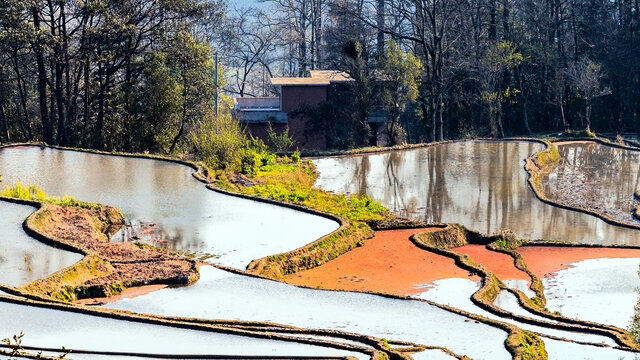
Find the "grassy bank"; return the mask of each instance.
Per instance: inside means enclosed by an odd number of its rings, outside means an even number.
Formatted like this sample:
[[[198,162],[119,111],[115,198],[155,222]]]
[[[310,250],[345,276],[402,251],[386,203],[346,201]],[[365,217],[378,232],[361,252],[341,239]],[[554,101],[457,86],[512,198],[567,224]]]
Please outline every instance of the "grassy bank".
[[[343,254],[356,247],[363,245],[365,240],[373,236],[372,226],[378,227],[379,223],[392,224],[403,222],[381,205],[367,197],[336,195],[313,186],[318,175],[311,161],[296,161],[286,157],[280,158],[271,158],[264,162],[250,175],[224,171],[216,171],[213,185],[220,189],[253,197],[257,197],[295,205],[297,209],[328,214],[341,223],[340,229],[310,244],[295,250],[255,260],[249,265],[247,269],[258,274],[280,279],[289,274],[319,266]]]

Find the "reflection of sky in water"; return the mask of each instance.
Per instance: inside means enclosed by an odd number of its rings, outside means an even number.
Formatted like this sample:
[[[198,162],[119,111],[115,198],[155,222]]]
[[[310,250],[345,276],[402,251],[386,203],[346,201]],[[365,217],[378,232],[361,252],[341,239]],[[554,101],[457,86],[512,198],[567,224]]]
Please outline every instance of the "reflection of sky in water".
[[[52,247],[32,238],[26,234],[22,228],[23,221],[36,209],[30,206],[20,205],[1,201],[0,206],[0,228],[2,232],[0,236],[0,283],[7,285],[16,286],[29,282],[53,273],[82,259],[82,255],[61,250]]]
[[[521,142],[469,142],[454,143],[407,151],[349,157],[318,159],[315,163],[320,173],[317,185],[325,189],[339,193],[368,194],[396,213],[433,222],[456,222],[488,234],[503,229],[511,229],[522,238],[539,239],[556,239],[594,243],[640,244],[637,231],[613,226],[592,216],[547,205],[536,199],[526,181],[527,175],[523,167],[525,157],[543,149],[542,144]]]
[[[551,276],[542,278],[547,300],[547,307],[552,311],[559,311],[563,316],[612,325],[622,328],[627,328],[634,311],[634,306],[638,300],[638,293],[636,289],[640,286],[640,280],[638,276],[638,267],[640,259],[636,258],[604,258],[600,259],[590,259],[571,264],[569,268],[559,271]]]
[[[193,170],[187,166],[161,161],[48,149],[30,148],[26,149],[9,149],[0,151],[0,171],[5,185],[12,185],[17,181],[27,184],[37,184],[51,195],[71,194],[80,200],[99,202],[119,207],[130,221],[148,221],[158,224],[172,239],[166,246],[170,248],[219,255],[215,262],[226,265],[243,268],[253,259],[290,250],[311,242],[337,228],[337,223],[323,218],[280,207],[219,194],[206,189],[204,185],[192,177]]]
[[[515,320],[500,317],[489,312],[475,305],[470,299],[471,295],[478,290],[480,286],[479,282],[464,278],[453,278],[449,279],[438,280],[434,282],[434,287],[422,293],[415,295],[414,297],[433,301],[439,303],[444,304],[492,319],[498,320],[515,325],[522,329],[545,334],[552,336],[556,336],[579,341],[598,343],[604,343],[610,345],[615,346],[615,342],[607,337],[595,335],[571,332],[522,323]],[[519,306],[518,301],[514,295],[506,291],[502,291],[498,295],[494,303],[496,306],[510,310],[514,313],[524,315],[533,318],[543,319],[530,313]],[[562,359],[550,353],[550,359]]]
[[[188,287],[162,289],[149,294],[108,304],[107,307],[145,313],[215,319],[219,318],[240,320],[266,321],[302,327],[339,330],[369,335],[389,339],[414,342],[430,345],[445,346],[456,353],[467,355],[474,359],[487,359],[494,360],[511,358],[503,345],[506,335],[504,331],[480,323],[464,322],[466,318],[422,302],[392,299],[369,294],[305,289],[281,283],[234,274],[211,267],[201,267],[201,279],[193,285]]]
[[[63,311],[0,302],[0,333],[3,337],[24,332],[23,345],[57,348],[62,347],[100,351],[149,353],[154,354],[204,354],[245,355],[298,355],[357,356],[363,360],[368,357],[340,350],[294,343],[176,328],[111,319]],[[74,355],[69,357],[75,359],[79,357]],[[92,358],[90,355],[82,358]]]

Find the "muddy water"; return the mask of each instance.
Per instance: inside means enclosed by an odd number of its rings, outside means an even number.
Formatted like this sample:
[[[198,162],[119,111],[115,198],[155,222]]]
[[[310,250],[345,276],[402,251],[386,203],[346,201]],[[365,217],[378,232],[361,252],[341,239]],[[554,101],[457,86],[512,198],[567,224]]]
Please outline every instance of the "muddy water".
[[[82,255],[69,252],[50,247],[28,236],[22,228],[22,223],[36,208],[0,201],[0,229],[2,233],[0,237],[0,283],[12,286],[20,285],[53,273],[82,259]]]
[[[512,229],[519,237],[534,239],[557,239],[590,243],[613,243],[640,244],[640,237],[636,231],[612,226],[592,216],[547,205],[537,200],[526,182],[527,175],[523,168],[523,160],[528,156],[543,149],[542,144],[523,142],[480,142],[469,141],[441,145],[428,148],[362,156],[318,159],[315,163],[320,173],[317,185],[325,189],[339,193],[368,194],[396,213],[433,222],[456,222],[486,233],[491,233],[501,229]]]
[[[634,306],[638,300],[638,294],[636,290],[640,285],[638,277],[638,267],[640,259],[636,258],[628,259],[593,259],[581,261],[573,264],[566,269],[542,278],[547,300],[547,306],[550,311],[558,311],[564,316],[627,328],[633,313]]]
[[[506,335],[504,331],[479,323],[465,322],[465,318],[422,302],[390,299],[368,294],[316,290],[300,288],[276,282],[262,280],[230,273],[210,267],[201,267],[201,280],[189,287],[160,290],[147,295],[110,304],[107,307],[146,313],[216,319],[220,318],[242,320],[267,321],[303,327],[340,330],[370,335],[388,339],[415,342],[430,345],[444,346],[458,354],[465,354],[474,359],[511,359],[503,344]]]
[[[310,242],[336,229],[338,224],[329,220],[280,207],[218,194],[205,188],[203,184],[192,177],[193,170],[186,166],[162,161],[47,149],[27,148],[23,149],[8,149],[0,151],[0,170],[4,185],[12,185],[17,181],[27,184],[37,184],[51,195],[71,194],[80,200],[99,202],[119,207],[131,223],[148,222],[157,225],[147,229],[149,234],[161,235],[141,238],[157,245],[173,249],[190,251],[214,255],[211,261],[229,266],[243,268],[253,259],[294,249]]]
[[[87,350],[123,352],[146,352],[154,354],[199,354],[252,355],[292,355],[357,356],[362,359],[369,357],[340,350],[294,343],[183,329],[123,321],[43,308],[23,306],[0,301],[0,337],[12,336],[22,331],[25,335],[23,339],[23,345],[58,348],[62,346]]]
[[[576,202],[580,204],[587,200],[587,205],[620,220],[630,223],[637,223],[632,217],[631,212],[632,208],[639,203],[633,199],[633,193],[640,188],[640,151],[633,151],[616,148],[596,143],[577,143],[563,145],[557,147],[562,159],[561,163],[547,176],[541,180],[545,194],[552,199],[558,199],[565,203],[570,203]]]

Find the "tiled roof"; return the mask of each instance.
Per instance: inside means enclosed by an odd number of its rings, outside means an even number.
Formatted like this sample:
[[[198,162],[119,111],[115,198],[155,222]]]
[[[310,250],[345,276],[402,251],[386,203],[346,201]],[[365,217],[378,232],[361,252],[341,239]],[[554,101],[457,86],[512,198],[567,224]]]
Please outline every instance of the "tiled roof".
[[[310,85],[317,86],[328,85],[331,83],[352,81],[351,77],[346,73],[334,70],[310,70],[311,77],[285,77],[271,78],[272,85]]]

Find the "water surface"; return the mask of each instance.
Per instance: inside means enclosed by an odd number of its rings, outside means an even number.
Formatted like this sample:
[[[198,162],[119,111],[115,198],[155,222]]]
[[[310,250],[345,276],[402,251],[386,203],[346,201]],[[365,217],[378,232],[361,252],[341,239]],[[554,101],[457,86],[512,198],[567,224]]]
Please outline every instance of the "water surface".
[[[0,300],[0,339],[24,332],[23,345],[58,348],[63,347],[99,351],[130,352],[161,354],[213,354],[236,355],[295,355],[356,356],[362,359],[368,357],[350,352],[334,349],[289,342],[253,338],[202,331],[184,329],[104,318],[64,311],[8,303]]]
[[[358,194],[368,194],[397,214],[433,222],[455,222],[486,233],[491,233],[503,229],[512,229],[520,238],[537,239],[555,239],[593,243],[640,244],[640,238],[637,231],[613,226],[592,216],[544,204],[536,198],[526,182],[528,176],[523,168],[525,158],[544,148],[542,144],[527,142],[489,142],[467,141],[446,144],[425,148],[370,155],[348,157],[317,159],[315,163],[320,173],[317,185],[324,189],[339,193]]]
[[[220,318],[238,320],[266,321],[308,328],[331,329],[370,335],[382,338],[446,347],[458,354],[467,355],[476,360],[489,359],[494,360],[511,358],[503,344],[507,332],[484,324],[465,321],[466,317],[449,312],[423,302],[391,299],[369,294],[315,290],[295,287],[290,285],[234,274],[208,266],[201,268],[201,278],[194,286],[171,289],[164,289],[132,299],[125,299],[106,306],[112,308],[144,313],[214,319]]]
[[[12,286],[18,286],[50,274],[73,264],[82,259],[82,255],[54,248],[32,238],[25,233],[22,227],[23,222],[36,208],[29,206],[16,204],[0,201],[0,229],[2,233],[0,237],[0,283]]]
[[[588,200],[588,206],[619,220],[629,223],[638,224],[632,217],[631,212],[634,206],[640,204],[633,197],[633,193],[640,188],[640,151],[635,151],[617,148],[596,143],[572,143],[557,146],[562,159],[552,172],[541,180],[545,194],[552,199],[558,198],[564,203],[578,202],[580,204]]]
[[[81,152],[34,148],[8,149],[0,151],[0,171],[5,185],[12,185],[16,182],[39,185],[50,195],[61,196],[65,194],[73,195],[80,200],[98,202],[115,206],[121,209],[128,220],[133,223],[153,223],[151,234],[167,234],[168,238],[164,236],[147,240],[164,247],[213,255],[212,262],[234,267],[243,268],[253,259],[294,249],[311,242],[337,228],[338,224],[330,220],[281,207],[220,194],[209,190],[192,176],[193,171],[190,167],[164,161],[116,156],[107,156]]]
[[[489,318],[512,324],[522,329],[544,334],[555,336],[578,341],[607,344],[613,346],[617,345],[613,340],[603,336],[559,330],[542,326],[527,324],[508,318],[504,318],[489,312],[479,307],[472,302],[470,298],[472,294],[478,290],[480,286],[478,282],[467,279],[447,279],[436,281],[433,288],[415,296],[415,297],[449,305],[456,308],[460,309]],[[498,307],[503,307],[508,308],[519,307],[516,297],[508,291],[502,291],[497,297],[494,304]],[[522,309],[519,311],[513,311],[514,313],[523,315],[540,320],[545,320],[544,318],[530,314],[526,310]],[[560,357],[550,353],[550,359],[562,359]]]
[[[542,280],[547,300],[547,306],[550,311],[559,311],[563,316],[617,326],[621,328],[627,328],[639,296],[637,290],[640,285],[640,280],[638,276],[638,267],[640,263],[640,259],[636,258],[621,259],[617,258],[613,259],[606,258],[602,259],[590,259],[571,264],[569,268],[559,271],[551,276],[544,276]]]

